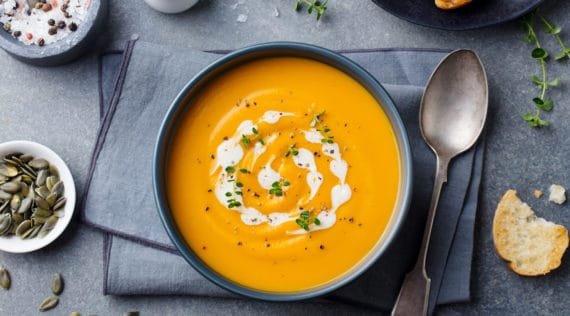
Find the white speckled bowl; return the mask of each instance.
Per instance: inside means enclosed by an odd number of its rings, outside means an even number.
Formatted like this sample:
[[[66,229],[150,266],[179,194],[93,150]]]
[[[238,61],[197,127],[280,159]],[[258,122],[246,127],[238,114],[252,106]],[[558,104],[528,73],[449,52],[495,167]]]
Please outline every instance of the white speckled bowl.
[[[0,29],[0,47],[14,57],[24,62],[40,66],[53,66],[67,63],[81,56],[94,41],[97,36],[103,29],[108,12],[108,4],[107,0],[92,0],[84,21],[79,26],[78,30],[56,42],[41,47],[36,45],[25,45],[4,30]]]
[[[6,237],[0,235],[0,251],[15,253],[22,253],[31,252],[42,248],[50,244],[62,234],[69,224],[74,213],[76,198],[75,184],[71,173],[64,161],[53,151],[47,147],[38,143],[27,141],[11,141],[0,144],[0,158],[12,152],[19,152],[32,155],[38,158],[44,158],[52,164],[58,169],[60,178],[63,181],[65,190],[64,194],[67,199],[64,209],[65,213],[64,217],[60,218],[51,232],[42,238],[37,237],[23,240],[16,236]]]

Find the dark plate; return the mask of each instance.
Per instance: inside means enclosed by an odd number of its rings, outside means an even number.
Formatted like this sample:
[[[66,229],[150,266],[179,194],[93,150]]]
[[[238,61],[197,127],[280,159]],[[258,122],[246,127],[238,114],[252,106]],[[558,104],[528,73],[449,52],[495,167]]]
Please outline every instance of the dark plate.
[[[466,30],[480,28],[494,25],[512,20],[525,14],[532,10],[545,0],[475,0],[470,4],[454,10],[441,10],[436,7],[433,0],[374,0],[372,1],[390,13],[398,17],[413,23],[429,27],[447,30]]]

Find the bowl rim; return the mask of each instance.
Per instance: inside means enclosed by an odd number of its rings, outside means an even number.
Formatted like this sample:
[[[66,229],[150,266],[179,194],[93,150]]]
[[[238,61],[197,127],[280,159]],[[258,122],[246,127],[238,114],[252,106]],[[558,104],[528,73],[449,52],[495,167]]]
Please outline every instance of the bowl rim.
[[[76,194],[76,190],[73,176],[64,160],[56,153],[48,147],[36,142],[25,140],[16,140],[0,143],[0,156],[5,153],[18,151],[24,153],[29,153],[37,157],[46,159],[51,164],[55,165],[58,169],[60,177],[64,182],[65,191],[64,196],[68,199],[64,207],[65,213],[64,217],[59,219],[52,231],[42,238],[36,238],[20,240],[15,244],[9,240],[16,236],[10,236],[8,240],[6,237],[0,237],[0,251],[12,253],[26,253],[38,250],[47,246],[60,237],[69,225],[75,212]],[[30,152],[37,152],[42,154],[35,154]]]
[[[322,47],[305,43],[280,41],[256,44],[229,53],[219,58],[198,72],[184,87],[171,104],[162,122],[157,137],[153,156],[152,177],[154,196],[159,216],[170,239],[186,261],[203,276],[215,284],[231,292],[251,298],[269,301],[297,301],[322,296],[349,283],[361,275],[381,257],[399,233],[408,214],[412,193],[413,174],[411,149],[406,128],[392,99],[380,83],[369,73],[355,62],[337,53]],[[342,71],[367,89],[379,103],[392,125],[400,155],[401,182],[399,187],[400,203],[396,218],[392,217],[387,225],[392,227],[392,232],[385,238],[380,246],[375,246],[375,253],[368,253],[352,269],[356,269],[349,275],[342,275],[332,280],[329,284],[298,292],[272,292],[255,289],[233,282],[209,267],[191,250],[178,230],[167,203],[164,177],[165,161],[170,141],[171,123],[176,123],[177,115],[186,108],[186,97],[215,71],[223,71],[256,58],[255,54],[269,54],[262,57],[290,56],[293,52],[295,57],[312,59],[326,64]],[[379,239],[384,238],[383,234]]]

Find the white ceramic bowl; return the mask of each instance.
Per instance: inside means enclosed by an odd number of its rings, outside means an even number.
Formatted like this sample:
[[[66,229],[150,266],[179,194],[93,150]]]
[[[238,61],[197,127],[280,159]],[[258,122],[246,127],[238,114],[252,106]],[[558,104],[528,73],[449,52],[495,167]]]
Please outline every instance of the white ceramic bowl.
[[[34,251],[45,247],[59,237],[63,232],[71,221],[75,208],[76,196],[75,185],[70,170],[62,159],[53,151],[47,147],[38,143],[27,141],[11,141],[0,144],[0,158],[10,153],[17,152],[33,155],[36,158],[44,158],[58,169],[60,179],[64,184],[64,195],[67,200],[64,210],[65,215],[57,221],[56,225],[47,235],[42,238],[38,237],[23,240],[16,236],[0,236],[0,251],[15,253],[24,253]]]

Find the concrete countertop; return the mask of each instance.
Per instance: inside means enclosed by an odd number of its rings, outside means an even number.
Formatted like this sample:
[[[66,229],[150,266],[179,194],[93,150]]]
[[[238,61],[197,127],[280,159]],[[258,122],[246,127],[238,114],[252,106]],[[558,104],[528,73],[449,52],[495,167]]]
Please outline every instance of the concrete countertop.
[[[570,226],[569,205],[557,206],[531,196],[534,189],[546,191],[551,182],[570,187],[570,159],[566,159],[569,149],[570,117],[568,91],[564,85],[548,93],[555,102],[554,112],[544,114],[552,123],[551,127],[540,130],[530,129],[519,116],[525,111],[533,110],[532,99],[537,94],[529,79],[530,75],[539,73],[539,66],[530,56],[531,46],[522,40],[524,33],[517,22],[474,31],[454,32],[435,30],[411,24],[392,16],[369,1],[348,1],[330,0],[327,12],[320,23],[304,12],[294,12],[294,0],[255,1],[251,0],[210,1],[202,0],[191,10],[177,15],[166,15],[154,11],[141,0],[110,1],[108,27],[93,51],[76,62],[55,68],[39,68],[21,63],[0,50],[0,67],[3,73],[0,91],[0,141],[27,139],[45,144],[61,155],[70,167],[80,193],[83,188],[99,122],[99,97],[97,89],[98,53],[105,50],[120,49],[132,35],[149,42],[206,50],[238,48],[255,43],[279,40],[301,41],[335,49],[392,47],[467,48],[476,50],[486,67],[491,89],[487,152],[477,225],[471,303],[440,307],[435,311],[439,314],[560,314],[570,309],[567,294],[570,290],[570,258],[548,277],[524,278],[511,273],[495,253],[491,237],[492,216],[497,203],[506,189],[513,188],[543,217]],[[59,306],[45,315],[67,315],[76,309],[83,315],[121,315],[128,310],[139,310],[141,315],[232,314],[374,314],[373,310],[351,305],[308,302],[292,303],[270,303],[246,300],[214,299],[183,297],[115,297],[102,295],[102,252],[103,236],[97,231],[81,225],[76,217],[70,229],[54,244],[43,250],[27,255],[0,254],[0,263],[8,268],[12,276],[12,289],[0,292],[0,315],[35,315],[42,299],[50,294],[49,283],[54,272],[61,272],[67,281]],[[563,27],[562,39],[570,41],[570,2],[548,0],[540,7],[544,14]],[[549,62],[549,75],[553,78],[559,75],[570,79],[568,62]],[[543,44],[555,54],[558,50],[556,42],[538,27]],[[239,15],[248,16],[245,22],[237,22]]]

